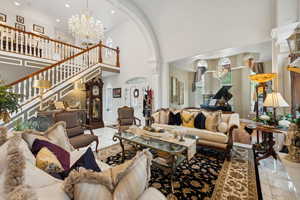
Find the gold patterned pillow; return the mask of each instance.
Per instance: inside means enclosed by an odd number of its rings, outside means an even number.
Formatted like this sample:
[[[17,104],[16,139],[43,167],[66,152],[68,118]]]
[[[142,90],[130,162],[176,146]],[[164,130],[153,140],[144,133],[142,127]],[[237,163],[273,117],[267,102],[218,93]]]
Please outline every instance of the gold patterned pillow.
[[[61,164],[57,158],[48,148],[44,147],[38,152],[38,153],[36,157],[36,166],[44,171],[48,173],[58,173],[63,171],[64,170]]]
[[[204,114],[206,118],[205,123],[205,128],[210,131],[216,132],[218,131],[217,128],[219,124],[221,121],[221,111],[218,111],[214,112],[203,112],[203,114]]]

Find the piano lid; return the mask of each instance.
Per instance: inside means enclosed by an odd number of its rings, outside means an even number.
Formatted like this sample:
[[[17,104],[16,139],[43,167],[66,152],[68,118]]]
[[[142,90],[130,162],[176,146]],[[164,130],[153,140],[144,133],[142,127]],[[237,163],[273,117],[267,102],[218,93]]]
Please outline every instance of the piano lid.
[[[215,95],[213,98],[214,99],[220,99],[224,98],[226,102],[227,101],[228,102],[232,97],[233,96],[229,91],[229,89],[233,86],[223,86]]]

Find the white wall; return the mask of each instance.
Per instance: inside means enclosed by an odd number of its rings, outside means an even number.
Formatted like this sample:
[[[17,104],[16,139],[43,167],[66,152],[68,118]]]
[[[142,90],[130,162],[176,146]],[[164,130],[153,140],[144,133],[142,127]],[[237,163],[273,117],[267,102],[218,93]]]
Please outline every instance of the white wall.
[[[222,49],[232,47],[238,47],[250,44],[258,43],[263,41],[270,40],[270,32],[272,28],[273,7],[272,0],[253,0],[249,1],[233,0],[219,1],[221,0],[211,0],[207,1],[203,0],[163,0],[153,0],[149,1],[145,0],[134,0],[144,11],[151,22],[159,41],[164,62],[168,62],[177,59],[209,51]]]
[[[149,63],[150,55],[148,47],[146,42],[142,34],[138,28],[132,21],[127,21],[110,31],[107,35],[114,39],[113,40],[114,44],[119,45],[121,50],[120,55],[121,68],[120,69],[120,74],[118,75],[106,77],[103,79],[104,83],[104,98],[105,96],[106,88],[109,87],[115,88],[122,87],[122,99],[113,99],[113,108],[112,112],[106,112],[104,108],[104,121],[115,122],[117,118],[117,108],[125,105],[124,98],[124,90],[126,86],[126,81],[132,78],[137,77],[143,77],[147,78],[150,85],[152,81],[152,69]],[[140,116],[140,113],[136,113],[136,114]]]
[[[56,28],[57,23],[53,17],[49,16],[46,15],[46,14],[35,9],[34,10],[26,5],[23,5],[27,7],[19,6],[21,7],[14,6],[13,2],[9,3],[0,2],[0,13],[6,14],[7,16],[7,21],[5,24],[10,26],[15,27],[16,19],[16,15],[20,15],[20,16],[24,17],[24,21],[25,29],[28,32],[33,32],[33,24],[36,24],[44,27],[45,35],[53,39],[56,39],[67,42],[73,42],[73,40],[72,36],[67,33]]]

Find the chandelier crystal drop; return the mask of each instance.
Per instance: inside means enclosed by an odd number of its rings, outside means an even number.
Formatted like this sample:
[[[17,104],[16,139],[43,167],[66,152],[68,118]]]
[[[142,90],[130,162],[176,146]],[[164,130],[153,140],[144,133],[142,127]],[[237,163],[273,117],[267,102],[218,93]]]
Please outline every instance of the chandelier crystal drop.
[[[69,25],[69,29],[76,41],[82,43],[86,43],[86,44],[99,42],[99,41],[104,39],[104,27],[101,21],[97,19],[96,19],[92,16],[92,12],[88,9],[88,0],[87,3],[87,8],[79,14],[74,15],[70,18],[68,23]]]

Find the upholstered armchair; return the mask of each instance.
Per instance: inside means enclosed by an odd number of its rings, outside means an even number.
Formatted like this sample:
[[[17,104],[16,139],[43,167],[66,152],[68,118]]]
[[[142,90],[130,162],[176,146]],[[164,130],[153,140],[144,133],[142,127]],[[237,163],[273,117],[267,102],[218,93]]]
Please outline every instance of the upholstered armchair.
[[[96,152],[98,149],[99,141],[97,136],[95,136],[91,127],[82,123],[79,116],[78,112],[74,112],[70,111],[71,112],[62,112],[56,113],[54,114],[54,118],[55,122],[63,121],[66,122],[66,128],[67,134],[70,140],[70,142],[75,149],[77,149],[88,146],[89,145],[93,142],[96,142]],[[89,130],[91,134],[84,134],[85,129]]]
[[[123,106],[125,107],[118,108],[118,128],[119,132],[125,131],[126,130],[132,125],[142,126],[141,125],[141,120],[135,117],[134,114],[134,109],[131,107]]]

